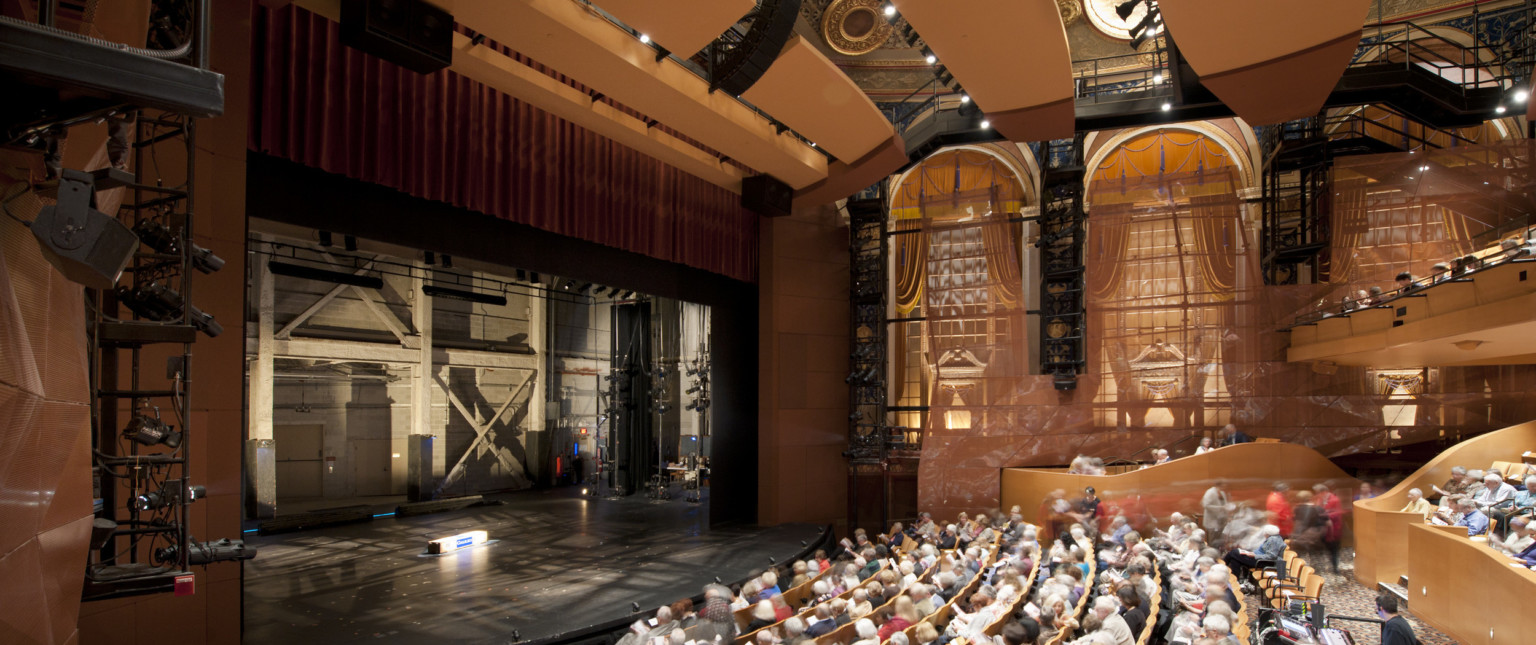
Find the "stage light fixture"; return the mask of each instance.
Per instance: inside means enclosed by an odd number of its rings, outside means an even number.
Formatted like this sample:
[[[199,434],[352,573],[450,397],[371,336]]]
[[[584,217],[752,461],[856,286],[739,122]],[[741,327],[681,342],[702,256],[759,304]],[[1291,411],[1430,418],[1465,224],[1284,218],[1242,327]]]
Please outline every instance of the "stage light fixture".
[[[971,100],[968,94],[962,94],[960,100],[961,104],[968,104]]]
[[[441,254],[441,266],[444,268],[453,268],[452,256],[447,254]]]
[[[1171,103],[1165,102],[1161,105],[1161,110],[1164,111],[1170,111],[1171,109]]]
[[[646,34],[643,33],[639,35],[639,40],[644,44],[649,44],[651,41],[650,37]]]
[[[515,274],[516,276],[516,280],[520,282],[527,282],[527,274],[525,270],[521,269],[517,269]]]
[[[925,53],[925,62],[930,65],[937,63],[937,57],[932,53]]]
[[[1500,105],[1496,107],[1495,112],[1499,114],[1502,114],[1506,112],[1506,107],[1502,105]]]
[[[640,606],[638,602],[632,602],[631,606],[632,612],[637,613],[640,611]]]
[[[133,230],[142,242],[159,253],[175,255],[180,253],[179,238],[165,225],[154,220],[144,219],[136,222]],[[189,254],[193,268],[204,274],[210,274],[219,270],[225,265],[225,260],[216,255],[210,250],[191,243],[191,250]]]
[[[119,302],[139,316],[160,322],[170,322],[182,316],[184,310],[188,313],[189,323],[212,338],[224,332],[222,326],[217,323],[212,316],[185,302],[176,291],[156,282],[151,283],[131,289],[125,286],[119,287],[116,292]]]
[[[351,235],[344,235],[343,239],[344,245],[344,249],[349,252],[354,252],[358,249],[356,236]]]
[[[216,562],[248,560],[257,556],[257,548],[246,545],[242,540],[232,540],[225,538],[217,541],[203,542],[190,541],[188,545],[188,563],[192,565],[208,565]],[[161,564],[179,561],[179,550],[176,544],[155,550],[155,560]]]
[[[1162,84],[1164,76],[1160,73],[1153,75],[1152,82],[1155,84]]]
[[[1128,20],[1132,13],[1134,13],[1135,7],[1144,0],[1128,0],[1117,5],[1115,10],[1117,14],[1124,21]]]
[[[182,433],[175,431],[174,428],[160,419],[158,408],[154,408],[154,417],[141,413],[135,414],[123,431],[123,436],[144,446],[164,445],[173,449],[180,445],[182,438]]]
[[[318,241],[320,246],[325,247],[329,247],[333,246],[333,237],[330,231],[320,230],[322,231],[318,231]]]
[[[591,283],[584,283],[578,290],[579,293],[585,294],[589,293],[594,285]]]
[[[435,253],[431,251],[423,251],[423,261],[427,266],[435,265],[436,262]]]
[[[1514,95],[1514,101],[1523,103],[1528,100],[1529,95],[1526,90],[1517,90]]]
[[[991,124],[989,120],[981,120],[980,127],[983,129],[989,129]]]
[[[381,277],[369,275],[359,275],[307,266],[281,262],[274,260],[268,262],[268,268],[273,274],[332,283],[355,286],[373,289],[380,289],[385,285]]]
[[[504,306],[508,303],[505,296],[478,292],[434,285],[424,285],[423,293],[432,296],[499,306]]]
[[[893,17],[896,15],[897,11],[896,7],[892,4],[888,3],[884,6],[883,12],[886,17]]]
[[[541,275],[537,272],[530,272],[530,282],[537,283],[541,283]]]
[[[170,499],[165,495],[158,491],[152,491],[140,494],[130,500],[130,507],[141,512],[146,511],[150,511],[170,505]]]

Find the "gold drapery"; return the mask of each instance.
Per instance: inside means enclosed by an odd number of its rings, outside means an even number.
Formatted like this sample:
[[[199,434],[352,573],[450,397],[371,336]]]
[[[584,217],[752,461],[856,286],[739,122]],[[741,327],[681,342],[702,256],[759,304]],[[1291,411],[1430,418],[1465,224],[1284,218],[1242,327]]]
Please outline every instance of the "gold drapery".
[[[894,229],[898,234],[891,237],[892,242],[890,251],[893,255],[897,268],[895,288],[895,302],[897,311],[904,316],[911,313],[922,301],[925,279],[929,241],[929,233],[923,229],[923,219],[897,219],[894,224]]]
[[[1226,196],[1205,195],[1193,197],[1190,201],[1190,205],[1197,247],[1196,254],[1208,287],[1216,293],[1216,299],[1229,301],[1235,294],[1237,237],[1238,205],[1229,192]]]
[[[1087,263],[1090,269],[1086,272],[1087,286],[1090,297],[1098,299],[1107,299],[1113,296],[1124,279],[1124,268],[1129,236],[1129,220],[1131,216],[1130,204],[1112,204],[1095,208],[1088,222],[1088,236]]]

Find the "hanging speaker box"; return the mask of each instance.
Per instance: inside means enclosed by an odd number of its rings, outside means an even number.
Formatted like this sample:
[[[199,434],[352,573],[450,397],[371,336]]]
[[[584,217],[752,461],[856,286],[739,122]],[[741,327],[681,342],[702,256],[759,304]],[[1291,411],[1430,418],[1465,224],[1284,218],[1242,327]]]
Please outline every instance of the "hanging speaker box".
[[[452,59],[452,39],[454,20],[450,13],[420,0],[342,0],[341,39],[344,44],[418,73],[428,74],[450,66]]]
[[[764,217],[777,217],[790,215],[792,210],[793,190],[790,186],[765,173],[744,178],[742,182],[741,206]]]

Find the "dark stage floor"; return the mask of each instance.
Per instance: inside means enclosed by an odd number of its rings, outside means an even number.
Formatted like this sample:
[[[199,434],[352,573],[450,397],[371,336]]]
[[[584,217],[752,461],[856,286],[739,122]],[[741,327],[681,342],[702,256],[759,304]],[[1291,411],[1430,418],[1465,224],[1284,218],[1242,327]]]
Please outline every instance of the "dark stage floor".
[[[729,582],[760,570],[770,555],[782,562],[820,535],[818,526],[802,524],[707,529],[707,503],[696,505],[677,500],[654,504],[639,496],[615,500],[582,499],[574,488],[496,496],[507,504],[410,518],[382,517],[366,523],[270,536],[247,535],[247,541],[261,548],[258,557],[244,566],[244,638],[246,643],[377,642],[400,643],[508,643],[515,629],[523,640],[536,639],[627,616],[633,600],[649,611],[659,604],[698,594],[716,575]],[[488,530],[492,543],[444,556],[423,555],[427,540],[474,529]]]

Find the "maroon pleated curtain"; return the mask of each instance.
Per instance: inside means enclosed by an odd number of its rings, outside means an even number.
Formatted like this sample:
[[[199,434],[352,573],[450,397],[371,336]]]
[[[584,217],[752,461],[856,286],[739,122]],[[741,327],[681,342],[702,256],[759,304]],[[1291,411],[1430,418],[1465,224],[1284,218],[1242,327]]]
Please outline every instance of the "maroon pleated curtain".
[[[758,270],[758,218],[738,205],[740,196],[447,70],[422,76],[340,44],[338,24],[292,6],[275,11],[259,6],[254,13],[252,114],[249,147],[259,152],[546,230],[755,283]]]

